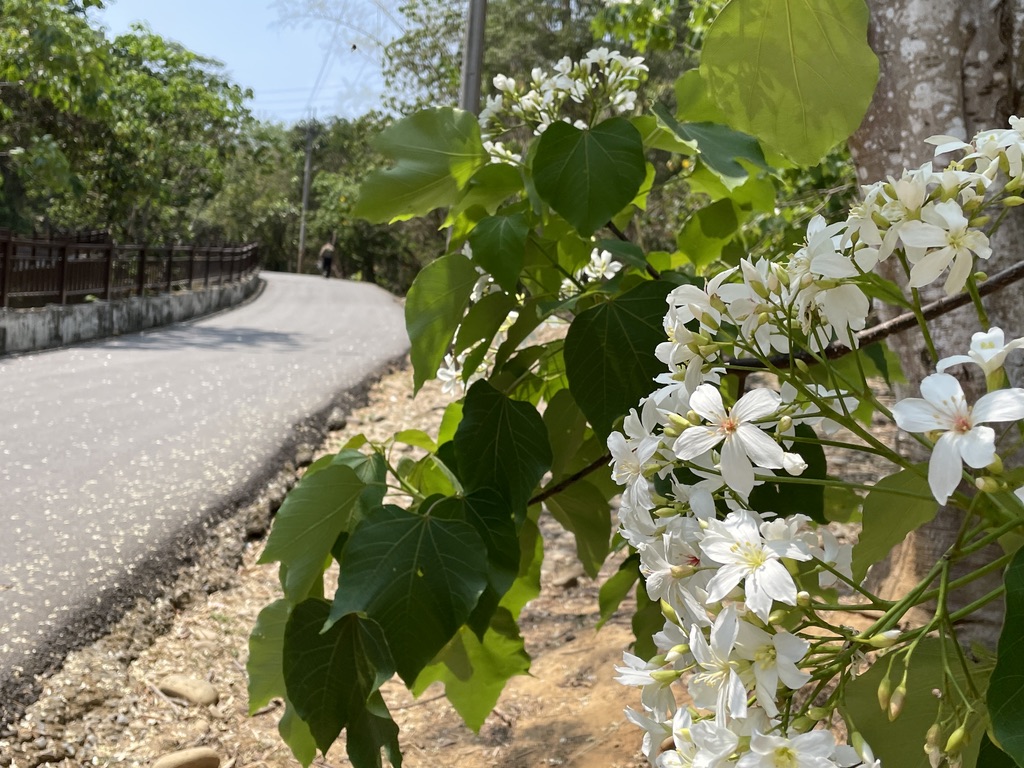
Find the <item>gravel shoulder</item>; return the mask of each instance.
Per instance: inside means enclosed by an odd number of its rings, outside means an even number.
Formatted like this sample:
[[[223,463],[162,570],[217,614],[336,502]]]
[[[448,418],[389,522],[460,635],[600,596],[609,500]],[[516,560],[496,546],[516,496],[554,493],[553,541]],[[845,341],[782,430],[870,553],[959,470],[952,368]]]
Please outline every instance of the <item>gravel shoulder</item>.
[[[106,636],[71,654],[58,672],[37,681],[41,696],[13,722],[0,725],[0,766],[152,766],[161,757],[185,749],[207,748],[223,768],[297,766],[277,732],[280,701],[248,717],[245,668],[248,636],[260,609],[279,596],[276,566],[257,564],[270,516],[305,465],[322,453],[335,451],[356,433],[377,441],[408,427],[435,428],[449,399],[431,382],[413,400],[409,372],[401,369],[384,376],[370,391],[366,405],[351,412],[345,421],[337,414],[326,441],[317,448],[301,445],[296,456],[257,497],[215,526],[175,582],[165,586],[160,597],[141,600]],[[521,618],[522,633],[533,662],[531,675],[512,679],[478,735],[468,729],[435,684],[415,701],[400,683],[388,683],[384,694],[400,727],[406,767],[458,765],[462,768],[560,766],[579,768],[639,768],[647,763],[639,753],[640,733],[626,722],[622,712],[637,696],[613,681],[615,665],[632,638],[628,604],[597,633],[597,584],[619,565],[611,560],[597,581],[586,578],[576,560],[573,538],[544,516],[545,555],[541,596],[526,608]],[[211,685],[217,696],[216,704],[192,704],[161,691],[170,675],[182,675]],[[349,766],[341,742],[314,766]]]

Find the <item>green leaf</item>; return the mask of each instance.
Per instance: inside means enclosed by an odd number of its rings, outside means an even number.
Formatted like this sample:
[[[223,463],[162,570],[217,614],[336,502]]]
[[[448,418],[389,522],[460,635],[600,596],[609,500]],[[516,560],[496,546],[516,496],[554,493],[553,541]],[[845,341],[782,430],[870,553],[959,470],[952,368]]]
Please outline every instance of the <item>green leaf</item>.
[[[707,122],[679,123],[667,108],[661,104],[657,104],[651,109],[659,120],[670,130],[682,139],[697,146],[701,158],[708,167],[721,177],[737,179],[744,179],[749,175],[747,169],[738,161],[743,160],[757,167],[768,168],[760,146],[755,138],[725,126]]]
[[[424,431],[417,429],[408,429],[396,433],[393,438],[395,442],[420,448],[430,453],[436,452],[437,448],[436,442]]]
[[[533,178],[539,196],[583,235],[588,238],[635,198],[646,176],[642,139],[638,131],[624,118],[611,118],[588,130],[582,130],[563,122],[556,122],[549,126],[539,139],[536,154],[533,159]]]
[[[871,101],[878,76],[878,61],[867,42],[868,10],[864,0],[746,0],[728,3],[720,12],[704,40],[701,58],[701,73],[720,108],[734,127],[751,134],[801,165],[815,165],[828,150],[850,136],[859,125]]]
[[[413,218],[456,202],[462,189],[476,170],[487,162],[487,156],[482,144],[476,117],[471,113],[449,108],[440,108],[420,111],[395,123],[380,134],[373,144],[381,153],[396,162],[392,168],[373,171],[361,186],[353,215],[377,223]]]
[[[516,578],[519,568],[519,547],[518,534],[508,500],[496,490],[487,487],[478,489],[463,497],[449,497],[438,502],[430,508],[430,514],[450,519],[462,520],[472,525],[484,543],[488,561],[488,582],[499,598],[506,592]]]
[[[497,292],[484,296],[470,308],[460,326],[453,353],[457,354],[479,342],[485,342],[479,346],[481,358],[486,353],[491,341],[512,310],[516,307],[515,296]],[[475,366],[471,366],[469,361],[474,355],[470,354],[464,368],[467,373],[475,372]]]
[[[414,387],[417,392],[424,382],[434,377],[452,340],[479,275],[469,260],[461,254],[455,253],[440,257],[419,272],[408,293],[405,311],[406,325],[411,344],[410,355],[414,370]]]
[[[599,593],[599,606],[600,618],[596,626],[597,630],[612,617],[639,579],[640,574],[639,570],[640,560],[639,553],[634,552],[623,561],[616,573],[607,579],[601,586]]]
[[[398,674],[410,684],[420,671],[453,636],[468,617],[487,584],[487,562],[484,542],[469,523],[416,514],[388,505],[367,518],[351,535],[343,552],[338,585],[330,615],[330,623],[352,613],[363,612],[380,624],[392,653]]]
[[[292,608],[292,603],[286,599],[280,599],[266,606],[261,611],[248,641],[249,655],[246,666],[248,677],[249,715],[265,706],[275,697],[285,697],[286,689],[283,671],[282,658],[285,627]]]
[[[665,340],[663,322],[667,306],[665,300],[673,286],[666,281],[646,281],[610,301],[584,311],[575,318],[565,338],[565,363],[570,389],[577,403],[595,430],[603,439],[609,434],[616,419],[621,417],[656,388],[652,379],[664,370],[664,365],[655,357],[654,348]]]
[[[316,756],[316,743],[307,723],[300,718],[296,712],[293,704],[286,700],[284,712],[278,725],[278,730],[282,739],[289,747],[296,759],[306,768],[312,763]]]
[[[615,239],[606,239],[598,241],[596,248],[609,251],[616,260],[623,264],[634,267],[642,271],[647,269],[647,260],[643,249],[633,243]]]
[[[482,379],[473,384],[466,395],[462,421],[455,435],[454,446],[461,480],[467,492],[486,487],[496,489],[507,496],[512,509],[518,514],[526,505],[531,493],[550,466],[552,459],[546,428],[541,417],[530,404],[510,399]]]
[[[370,696],[394,674],[394,664],[381,628],[374,622],[353,613],[340,618],[327,631],[322,631],[331,607],[326,601],[313,598],[302,602],[293,609],[284,633],[284,673],[289,699],[294,704],[296,712],[308,725],[320,750],[325,754],[341,732],[365,707]]]
[[[348,725],[346,737],[346,751],[354,768],[382,768],[381,749],[385,750],[392,768],[402,768],[402,757],[398,740],[399,728],[392,718],[380,693],[376,691],[369,698],[365,707],[352,717]]]
[[[343,465],[333,464],[302,480],[288,495],[278,512],[265,549],[260,558],[259,563],[281,562],[286,567],[282,579],[283,592],[294,604],[302,601],[322,576],[326,560],[335,541],[342,532],[351,529],[357,521],[354,511],[356,503],[366,486],[353,469]]]
[[[982,740],[979,749],[977,763],[981,768],[1017,768],[1019,764],[992,742],[987,733],[982,735]]]
[[[707,85],[698,68],[685,71],[676,81],[674,87],[677,108],[676,115],[679,119],[689,122],[713,123],[719,125],[726,125],[728,121],[725,115],[711,97],[708,92]]]
[[[494,615],[482,641],[465,626],[444,649],[434,662],[425,668],[417,678],[413,687],[414,695],[419,696],[432,682],[444,683],[447,698],[472,730],[477,733],[493,709],[508,680],[514,676],[528,674],[531,662],[514,619],[507,609],[499,608]]]
[[[509,197],[523,191],[523,180],[519,170],[515,167],[502,163],[488,163],[476,171],[463,189],[459,200],[451,208],[444,226],[450,226],[459,215],[474,206],[479,206],[489,214],[493,214],[500,204]]]
[[[631,620],[633,632],[635,639],[633,651],[638,657],[648,660],[659,652],[652,636],[664,628],[664,618],[659,601],[652,601],[647,592],[645,583],[642,578],[636,589],[636,596],[637,608]]]
[[[543,417],[547,429],[553,457],[551,468],[552,477],[557,481],[565,475],[567,465],[576,454],[583,441],[587,425],[586,420],[568,389],[562,389],[553,396],[546,406]]]
[[[991,717],[993,734],[1001,750],[1014,759],[1018,765],[1024,765],[1024,550],[1019,550],[1005,571],[1006,607],[1004,623],[997,646],[997,661],[987,694],[987,703]]]
[[[721,258],[723,248],[732,241],[746,216],[731,199],[725,198],[696,211],[688,217],[677,237],[677,246],[699,271]]]
[[[902,470],[880,480],[864,499],[862,515],[862,529],[858,542],[854,547],[852,557],[852,574],[854,581],[861,582],[871,565],[882,561],[896,544],[902,541],[909,532],[932,520],[938,508],[937,504],[932,495],[926,478],[909,470]],[[893,510],[899,510],[899,514],[893,514]]]
[[[878,659],[869,670],[848,683],[842,710],[852,721],[883,766],[897,766],[901,768],[930,768],[929,759],[923,749],[927,731],[936,720],[940,701],[932,694],[933,690],[952,690],[944,682],[944,668],[941,641],[936,638],[925,638],[913,653],[908,673],[907,692],[902,712],[895,721],[889,722],[888,714],[879,707],[877,690],[889,667],[890,659],[884,656]],[[967,746],[962,753],[965,767],[975,765],[983,723],[982,718],[971,718],[972,732]],[[905,655],[899,654],[893,662],[889,676],[893,686],[902,680]],[[980,690],[984,690],[987,675],[982,668],[972,664],[971,675]],[[950,668],[961,690],[967,689],[961,665],[950,660]],[[946,654],[951,660],[956,658],[957,651],[947,642]]]
[[[469,235],[469,241],[473,251],[473,260],[486,270],[503,290],[514,295],[518,286],[519,275],[523,265],[527,239],[530,229],[525,216],[517,213],[512,215],[491,216],[480,221]]]
[[[499,604],[509,610],[513,618],[517,620],[524,606],[540,594],[541,586],[541,569],[544,555],[543,538],[540,534],[534,515],[529,515],[521,527],[519,533],[519,570],[516,579]]]
[[[562,527],[575,535],[578,558],[591,579],[596,577],[608,554],[612,528],[611,515],[607,500],[599,490],[587,481],[581,480],[545,500],[545,505]]]

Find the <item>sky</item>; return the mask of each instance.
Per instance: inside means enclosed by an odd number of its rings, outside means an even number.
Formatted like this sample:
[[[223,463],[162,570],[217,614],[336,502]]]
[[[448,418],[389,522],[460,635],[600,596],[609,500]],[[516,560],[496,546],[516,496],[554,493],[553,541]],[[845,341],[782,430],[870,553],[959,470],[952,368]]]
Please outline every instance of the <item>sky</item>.
[[[256,118],[289,124],[314,114],[320,120],[334,115],[356,117],[377,106],[383,85],[379,65],[370,47],[350,26],[337,28],[324,21],[289,27],[281,22],[279,10],[271,0],[108,0],[106,8],[90,16],[107,29],[108,37],[123,33],[135,22],[145,22],[157,35],[177,41],[198,54],[222,61],[231,80],[255,92],[249,106]],[[351,10],[350,17],[380,29],[395,29],[392,23],[379,12],[373,2],[338,0],[338,4]]]

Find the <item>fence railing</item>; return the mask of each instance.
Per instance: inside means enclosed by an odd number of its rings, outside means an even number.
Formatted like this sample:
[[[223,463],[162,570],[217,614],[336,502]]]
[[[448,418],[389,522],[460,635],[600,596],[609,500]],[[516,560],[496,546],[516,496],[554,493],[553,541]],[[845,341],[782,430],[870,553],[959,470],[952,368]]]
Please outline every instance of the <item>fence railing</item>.
[[[227,283],[246,277],[258,268],[258,244],[220,246],[115,244],[108,238],[89,236],[60,239],[45,239],[18,235],[0,228],[0,308],[24,308],[55,304],[79,303],[91,297],[108,300],[165,293]]]

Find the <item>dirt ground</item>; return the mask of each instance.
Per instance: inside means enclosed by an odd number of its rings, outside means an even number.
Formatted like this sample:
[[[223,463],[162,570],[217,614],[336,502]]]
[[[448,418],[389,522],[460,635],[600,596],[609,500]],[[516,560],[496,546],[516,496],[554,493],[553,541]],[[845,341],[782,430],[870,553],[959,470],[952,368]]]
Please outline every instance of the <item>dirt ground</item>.
[[[250,718],[247,713],[246,677],[247,639],[260,608],[278,597],[276,566],[256,565],[264,540],[254,535],[271,499],[295,479],[285,475],[244,515],[234,515],[217,529],[195,564],[162,598],[141,603],[106,636],[69,656],[62,670],[42,681],[42,694],[17,723],[0,727],[0,766],[150,766],[162,755],[189,748],[210,747],[219,755],[221,768],[281,768],[298,765],[276,732],[282,705],[277,701]],[[563,766],[574,768],[637,768],[647,764],[639,752],[641,732],[625,721],[623,707],[638,704],[636,693],[614,682],[614,667],[631,640],[629,603],[597,633],[597,585],[577,565],[572,537],[547,518],[542,525],[546,544],[541,596],[526,608],[521,618],[522,633],[533,662],[530,675],[512,679],[478,735],[468,730],[436,684],[415,701],[398,681],[386,685],[384,694],[399,725],[406,767],[515,768]],[[408,370],[387,374],[371,391],[369,404],[349,415],[346,425],[331,434],[326,444],[297,460],[307,464],[312,453],[333,451],[358,432],[379,440],[401,429],[437,424],[448,398],[429,385],[412,400]],[[211,682],[220,698],[213,706],[188,705],[159,691],[160,681],[175,672]],[[341,741],[324,757],[317,757],[316,766],[349,766]],[[608,562],[605,576],[619,564]]]

